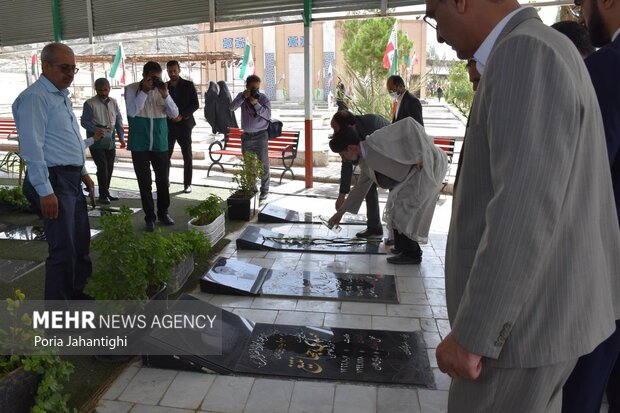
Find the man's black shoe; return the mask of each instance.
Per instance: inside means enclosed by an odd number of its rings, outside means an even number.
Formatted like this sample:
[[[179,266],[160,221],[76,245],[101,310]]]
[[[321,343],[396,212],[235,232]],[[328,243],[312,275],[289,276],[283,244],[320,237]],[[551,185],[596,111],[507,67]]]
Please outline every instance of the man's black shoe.
[[[365,230],[357,233],[355,237],[362,238],[373,238],[382,237],[383,233],[383,229],[372,229],[368,228]]]
[[[170,226],[175,224],[175,221],[167,214],[166,214],[159,217],[159,220],[162,225],[166,225]]]
[[[397,265],[420,264],[422,260],[422,257],[412,257],[405,255],[402,253],[399,254],[391,257],[387,257],[387,262],[393,264]]]
[[[261,192],[260,197],[259,195],[259,200],[262,201],[266,200],[268,196],[268,193],[266,192]]]
[[[393,248],[390,248],[390,253],[395,254],[396,254],[396,255],[401,253],[401,251],[395,247],[391,247]]]
[[[145,231],[148,232],[153,232],[155,226],[153,221],[145,221]]]
[[[111,201],[118,201],[119,199],[120,198],[110,195],[109,194],[107,198]]]
[[[104,205],[109,205],[110,203],[110,201],[108,197],[102,197],[100,196],[98,200],[98,203]]]
[[[386,239],[384,243],[389,246],[394,245],[394,239],[387,238],[389,239]]]

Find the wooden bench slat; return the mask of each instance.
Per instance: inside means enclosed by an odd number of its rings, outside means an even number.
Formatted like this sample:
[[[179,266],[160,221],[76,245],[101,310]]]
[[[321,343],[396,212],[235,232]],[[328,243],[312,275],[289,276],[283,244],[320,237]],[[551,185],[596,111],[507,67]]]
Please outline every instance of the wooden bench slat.
[[[281,159],[284,170],[280,178],[280,182],[287,171],[294,175],[291,168],[294,160],[297,156],[297,150],[300,132],[298,131],[282,131],[281,136],[268,140],[268,158],[273,159]],[[207,176],[209,176],[212,166],[219,165],[223,172],[224,171],[222,159],[222,155],[242,156],[241,145],[243,130],[239,128],[230,128],[225,139],[212,143],[209,148],[209,156],[213,162],[209,167]],[[219,159],[215,159],[212,155],[220,155]]]

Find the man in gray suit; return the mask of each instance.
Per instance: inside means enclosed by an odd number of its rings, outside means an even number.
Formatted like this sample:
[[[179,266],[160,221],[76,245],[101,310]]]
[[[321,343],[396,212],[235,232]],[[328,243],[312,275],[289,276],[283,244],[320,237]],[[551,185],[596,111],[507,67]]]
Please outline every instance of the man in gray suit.
[[[475,58],[482,77],[474,101],[465,139],[464,157],[455,194],[446,254],[446,297],[452,331],[436,348],[439,368],[453,377],[449,398],[449,412],[557,412],[561,404],[561,388],[580,356],[589,352],[613,332],[620,298],[612,280],[620,271],[620,237],[607,158],[604,132],[596,96],[581,57],[566,37],[543,24],[533,8],[523,7],[515,0],[427,0],[425,21],[438,29],[438,39],[451,45],[462,59]]]

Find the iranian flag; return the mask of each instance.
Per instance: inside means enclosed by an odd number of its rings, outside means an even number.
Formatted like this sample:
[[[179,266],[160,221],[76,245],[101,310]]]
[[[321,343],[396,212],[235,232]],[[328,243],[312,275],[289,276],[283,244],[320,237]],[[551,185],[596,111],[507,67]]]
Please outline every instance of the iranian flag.
[[[251,48],[251,44],[246,40],[244,55],[242,63],[240,70],[239,77],[241,79],[245,79],[245,77],[251,75],[255,74],[255,67],[254,60],[252,54]]]
[[[110,78],[118,80],[120,84],[125,85],[126,83],[125,57],[124,51],[121,43],[119,43],[109,75]]]
[[[36,51],[32,51],[31,62],[31,75],[32,79],[36,81],[38,77],[38,60]]]
[[[397,48],[398,50],[397,35],[397,22],[395,21],[394,25],[389,38],[384,55],[383,60],[383,67],[390,70],[389,76],[396,74],[398,57]]]

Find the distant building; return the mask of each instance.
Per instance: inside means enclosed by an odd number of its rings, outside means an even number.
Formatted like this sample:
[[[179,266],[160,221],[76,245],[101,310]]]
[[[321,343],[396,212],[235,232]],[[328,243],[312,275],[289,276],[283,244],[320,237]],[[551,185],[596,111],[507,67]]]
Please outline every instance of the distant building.
[[[262,78],[262,87],[270,100],[279,100],[302,101],[304,93],[304,30],[302,23],[200,34],[200,51],[232,51],[243,56],[246,39],[251,43],[256,69],[256,74]],[[338,75],[346,80],[343,55],[341,48],[343,41],[343,20],[336,21],[314,22],[312,26],[313,39],[313,87],[315,100],[326,101],[330,87],[334,96]],[[410,68],[404,68],[404,58],[399,59],[400,70],[407,69],[407,78],[411,75],[419,80],[426,71],[426,24],[421,20],[410,20],[398,19],[400,28],[415,45],[409,55],[413,56],[415,49],[416,62],[411,61]],[[202,67],[202,83],[206,84],[210,81],[226,80],[231,85],[231,93],[239,92],[243,87],[243,82],[238,78],[239,68],[222,66],[218,61]],[[415,92],[426,96],[424,81],[421,90]],[[243,22],[233,22],[228,27],[239,27]],[[209,25],[202,25],[199,30],[207,30]]]

